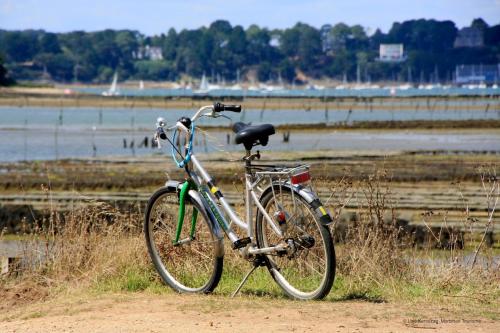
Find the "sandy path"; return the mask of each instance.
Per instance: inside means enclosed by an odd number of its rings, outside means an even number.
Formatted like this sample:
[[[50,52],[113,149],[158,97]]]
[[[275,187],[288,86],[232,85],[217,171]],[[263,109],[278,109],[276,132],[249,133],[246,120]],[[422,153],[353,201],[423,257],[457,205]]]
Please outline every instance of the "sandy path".
[[[245,297],[234,299],[216,296],[201,296],[134,294],[119,295],[66,297],[38,304],[14,308],[3,312],[0,317],[0,332],[83,332],[204,332],[286,332],[290,331],[303,332],[424,332],[428,331],[443,332],[500,332],[500,323],[491,319],[459,315],[454,310],[441,307],[433,308],[418,306],[402,307],[395,304],[348,301],[331,303],[321,302],[298,302],[265,298]]]

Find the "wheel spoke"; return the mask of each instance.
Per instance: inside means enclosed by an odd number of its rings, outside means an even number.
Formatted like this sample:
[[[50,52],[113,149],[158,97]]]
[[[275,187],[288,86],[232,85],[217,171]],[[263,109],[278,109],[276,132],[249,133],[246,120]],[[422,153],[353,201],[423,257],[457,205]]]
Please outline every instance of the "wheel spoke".
[[[218,282],[219,277],[213,278],[214,274],[220,276],[221,264],[216,259],[214,248],[220,241],[213,236],[202,213],[198,213],[195,229],[195,239],[183,244],[173,245],[177,228],[179,204],[176,193],[166,193],[155,200],[152,204],[148,205],[148,218],[146,231],[149,235],[150,243],[150,254],[157,269],[164,281],[176,290],[194,292],[212,290]],[[184,221],[181,232],[181,239],[186,239],[190,233],[193,208],[192,204],[186,202]]]
[[[279,276],[276,280],[283,289],[295,297],[309,299],[321,294],[324,290],[329,291],[334,278],[328,276],[330,272],[327,255],[325,239],[320,228],[324,228],[319,222],[311,207],[296,194],[292,196],[290,191],[283,190],[277,195],[268,195],[262,202],[264,207],[270,216],[274,215],[276,206],[291,215],[287,216],[287,230],[284,238],[294,240],[297,247],[295,254],[278,256],[274,255],[267,255],[268,259],[279,272]],[[260,231],[258,236],[261,246],[267,246],[281,242],[280,238],[275,235],[264,220],[262,215],[258,216],[257,227]],[[313,238],[315,242],[311,248],[307,248],[297,243],[300,236],[308,236]],[[327,241],[332,241],[328,236]],[[327,229],[323,232],[329,233]]]

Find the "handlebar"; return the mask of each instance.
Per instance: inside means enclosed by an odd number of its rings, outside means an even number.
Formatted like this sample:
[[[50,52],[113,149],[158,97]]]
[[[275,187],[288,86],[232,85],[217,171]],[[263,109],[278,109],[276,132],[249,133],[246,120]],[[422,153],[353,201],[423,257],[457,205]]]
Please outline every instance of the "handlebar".
[[[192,152],[193,141],[195,129],[195,121],[202,116],[204,116],[216,118],[221,116],[224,117],[226,116],[215,114],[224,111],[241,112],[241,105],[227,105],[217,102],[212,105],[202,107],[194,114],[192,118],[183,117],[178,120],[174,126],[166,129],[167,130],[175,129],[171,142],[168,138],[164,128],[166,124],[163,118],[158,118],[157,125],[157,129],[155,135],[159,148],[161,147],[158,139],[168,140],[172,146],[172,156],[178,167],[184,167],[189,162]],[[179,150],[175,146],[176,139],[178,130],[189,136],[189,140],[185,148],[186,148],[184,157]],[[183,161],[178,161],[176,157],[176,152],[183,157]]]
[[[226,111],[237,112],[237,113],[241,112],[241,105],[225,105],[221,103],[217,102],[215,104],[214,102],[213,108],[214,112],[219,112]]]

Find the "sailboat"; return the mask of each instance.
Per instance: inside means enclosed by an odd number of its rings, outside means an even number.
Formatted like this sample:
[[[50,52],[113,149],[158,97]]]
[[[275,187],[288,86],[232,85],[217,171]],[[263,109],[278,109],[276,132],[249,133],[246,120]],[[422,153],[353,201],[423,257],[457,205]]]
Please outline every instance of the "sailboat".
[[[108,90],[103,92],[102,95],[105,96],[116,96],[120,95],[120,93],[117,84],[118,76],[116,72],[115,72],[112,83],[109,89]]]
[[[205,74],[203,74],[200,84],[199,89],[194,92],[199,93],[204,93],[208,92],[209,88],[209,85]]]
[[[236,76],[236,83],[228,88],[230,90],[234,90],[238,91],[243,89],[240,83],[240,71],[241,70],[237,69]]]
[[[144,83],[142,79],[139,84],[139,88],[140,90],[144,90]]]
[[[213,90],[221,89],[221,87],[222,86],[209,84],[205,74],[203,74],[200,84],[199,89],[195,90],[194,92],[198,94],[205,94],[210,91]]]

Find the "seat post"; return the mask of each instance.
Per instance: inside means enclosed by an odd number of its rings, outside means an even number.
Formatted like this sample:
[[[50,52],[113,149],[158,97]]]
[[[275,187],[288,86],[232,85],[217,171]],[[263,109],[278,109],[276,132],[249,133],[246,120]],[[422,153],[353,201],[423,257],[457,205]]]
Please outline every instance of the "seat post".
[[[252,167],[251,163],[252,157],[251,150],[246,150],[246,154],[244,158],[245,162],[245,200],[246,222],[248,226],[247,233],[250,238],[252,243],[255,243],[254,234],[254,227],[252,212],[253,205],[252,201],[253,199],[251,193],[250,183],[253,182]],[[241,287],[245,283],[242,281]],[[238,289],[234,294],[236,296]],[[247,274],[250,275],[251,273]],[[239,289],[242,287],[237,288]]]
[[[245,172],[246,174],[250,174],[251,173],[250,168],[251,170],[251,150],[246,150],[246,153],[243,159],[245,160]]]

